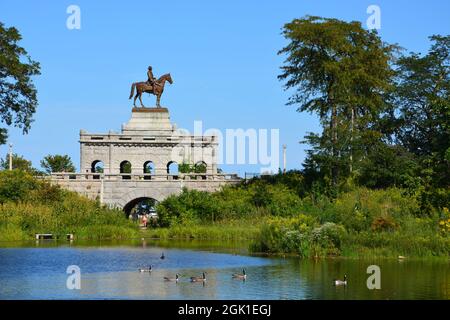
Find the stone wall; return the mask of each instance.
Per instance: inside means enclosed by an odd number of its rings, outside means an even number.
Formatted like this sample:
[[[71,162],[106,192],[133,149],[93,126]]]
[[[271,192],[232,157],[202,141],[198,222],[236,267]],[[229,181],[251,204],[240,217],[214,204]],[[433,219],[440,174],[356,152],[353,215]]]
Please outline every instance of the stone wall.
[[[235,175],[217,174],[217,155],[218,141],[216,136],[193,136],[177,129],[175,125],[171,124],[168,110],[164,108],[133,108],[131,118],[128,123],[122,125],[121,133],[112,132],[104,133],[90,133],[80,130],[80,173],[76,174],[68,173],[56,173],[51,175],[51,182],[69,190],[77,192],[93,200],[97,199],[102,203],[112,207],[124,208],[141,198],[150,198],[160,201],[171,195],[180,193],[185,188],[210,192],[219,190],[223,185],[239,183],[240,179]],[[168,174],[168,165],[173,162],[180,164],[184,162],[195,164],[201,162],[206,164],[207,169],[206,173],[196,174]],[[125,174],[123,170],[123,162],[129,162],[131,166],[131,173]],[[154,165],[151,174],[144,172],[144,166],[150,162]],[[103,163],[103,173],[98,173],[94,169],[99,162]]]
[[[129,122],[123,125],[121,133],[110,132],[106,134],[89,133],[83,130],[80,131],[80,173],[91,173],[98,162],[103,162],[104,174],[121,174],[121,165],[127,160],[131,165],[133,174],[142,174],[146,163],[152,162],[155,174],[168,174],[168,164],[174,162],[180,164],[184,162],[195,164],[201,162],[206,163],[208,175],[217,173],[217,155],[218,141],[215,136],[193,136],[184,134],[170,123],[167,109],[161,108],[134,108]]]
[[[114,175],[78,174],[60,173],[51,175],[51,182],[60,186],[68,190],[74,191],[87,197],[93,200],[98,200],[102,203],[112,207],[123,208],[132,201],[142,198],[150,198],[161,201],[171,195],[181,193],[183,188],[192,189],[209,192],[219,191],[222,186],[239,183],[240,179],[234,175],[189,175],[171,176],[165,175],[161,176],[147,175]]]

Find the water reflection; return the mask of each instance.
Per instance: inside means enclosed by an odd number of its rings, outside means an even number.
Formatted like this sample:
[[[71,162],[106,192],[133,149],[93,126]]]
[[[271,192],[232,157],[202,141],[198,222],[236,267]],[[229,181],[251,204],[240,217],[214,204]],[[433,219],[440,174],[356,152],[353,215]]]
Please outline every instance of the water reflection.
[[[221,247],[213,243],[186,243],[173,248],[174,243],[155,246],[155,242],[138,240],[131,243],[72,246],[68,245],[58,246],[54,243],[41,244],[37,247],[0,248],[0,299],[7,299],[277,299],[450,299],[450,273],[448,261],[405,260],[401,262],[394,260],[362,260],[340,259],[309,260],[260,257],[236,254],[242,250],[235,244]],[[81,290],[67,290],[66,285],[66,267],[73,264],[80,266],[82,274]],[[368,290],[366,284],[368,276],[366,269],[372,263],[381,267],[381,290]],[[202,272],[207,272],[207,280],[204,285],[188,281],[191,276],[200,276]],[[344,287],[334,287],[331,282],[336,278],[342,278],[345,273],[348,277],[348,285]],[[241,273],[246,268],[247,280],[232,279],[232,273]],[[177,272],[181,275],[179,283],[164,281],[164,277],[174,277]],[[144,267],[153,264],[153,271],[149,273],[138,272],[138,268]],[[159,259],[164,250],[165,260]]]

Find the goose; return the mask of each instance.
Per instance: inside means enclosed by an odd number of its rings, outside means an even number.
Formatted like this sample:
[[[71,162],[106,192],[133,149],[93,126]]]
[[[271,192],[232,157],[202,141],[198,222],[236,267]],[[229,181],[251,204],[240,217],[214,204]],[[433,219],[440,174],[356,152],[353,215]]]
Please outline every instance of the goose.
[[[246,279],[246,275],[247,277],[246,272],[244,268],[242,271],[242,274],[234,274],[233,273],[232,278],[237,279],[247,280]]]
[[[342,286],[340,285],[346,286],[347,284],[347,277],[348,276],[344,275],[344,280],[333,280],[333,285],[338,286]]]
[[[165,256],[163,251],[162,254],[160,258],[161,259],[165,259]]]
[[[179,280],[180,275],[177,273],[175,276],[175,278],[165,277],[164,278],[165,281],[173,281],[178,282]]]
[[[140,272],[152,272],[152,265],[149,265],[150,266],[146,269],[142,268],[139,269]]]
[[[203,272],[201,277],[191,277],[190,280],[192,282],[205,282],[206,280],[206,274],[207,273]]]

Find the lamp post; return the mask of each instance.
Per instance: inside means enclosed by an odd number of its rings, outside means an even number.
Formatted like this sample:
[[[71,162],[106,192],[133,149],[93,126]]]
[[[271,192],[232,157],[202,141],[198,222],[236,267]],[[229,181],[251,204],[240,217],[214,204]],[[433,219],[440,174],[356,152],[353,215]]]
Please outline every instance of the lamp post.
[[[9,143],[9,169],[11,172],[12,168],[12,150],[13,144],[11,143]]]
[[[286,146],[287,148],[286,144],[283,144],[282,148],[283,146],[283,173],[286,173]]]

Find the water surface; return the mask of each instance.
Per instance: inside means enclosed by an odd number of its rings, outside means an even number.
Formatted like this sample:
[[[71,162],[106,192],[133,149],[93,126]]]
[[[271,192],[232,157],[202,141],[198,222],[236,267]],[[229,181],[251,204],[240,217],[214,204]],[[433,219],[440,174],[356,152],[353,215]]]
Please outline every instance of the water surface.
[[[0,248],[0,299],[450,299],[450,273],[449,260],[404,260],[370,260],[336,259],[308,260],[293,258],[275,258],[249,255],[242,244],[229,244],[209,242],[161,242],[133,242],[88,245],[63,245],[50,242],[45,245],[38,243],[32,247],[28,244],[18,247]],[[366,285],[367,277],[366,268],[374,264],[381,267],[381,290],[369,290]],[[66,286],[67,277],[66,270],[69,265],[78,265],[81,270],[81,290],[69,290]],[[207,279],[205,285],[188,282],[189,276],[199,276],[206,271]],[[348,285],[344,287],[334,287],[331,280],[342,277],[345,273],[348,277]],[[244,267],[249,277],[244,281],[232,279],[231,274],[242,271]],[[173,277],[177,272],[182,275],[180,283],[162,281],[164,276]],[[152,274],[138,272],[138,268],[153,265]],[[159,259],[163,251],[166,259]]]

